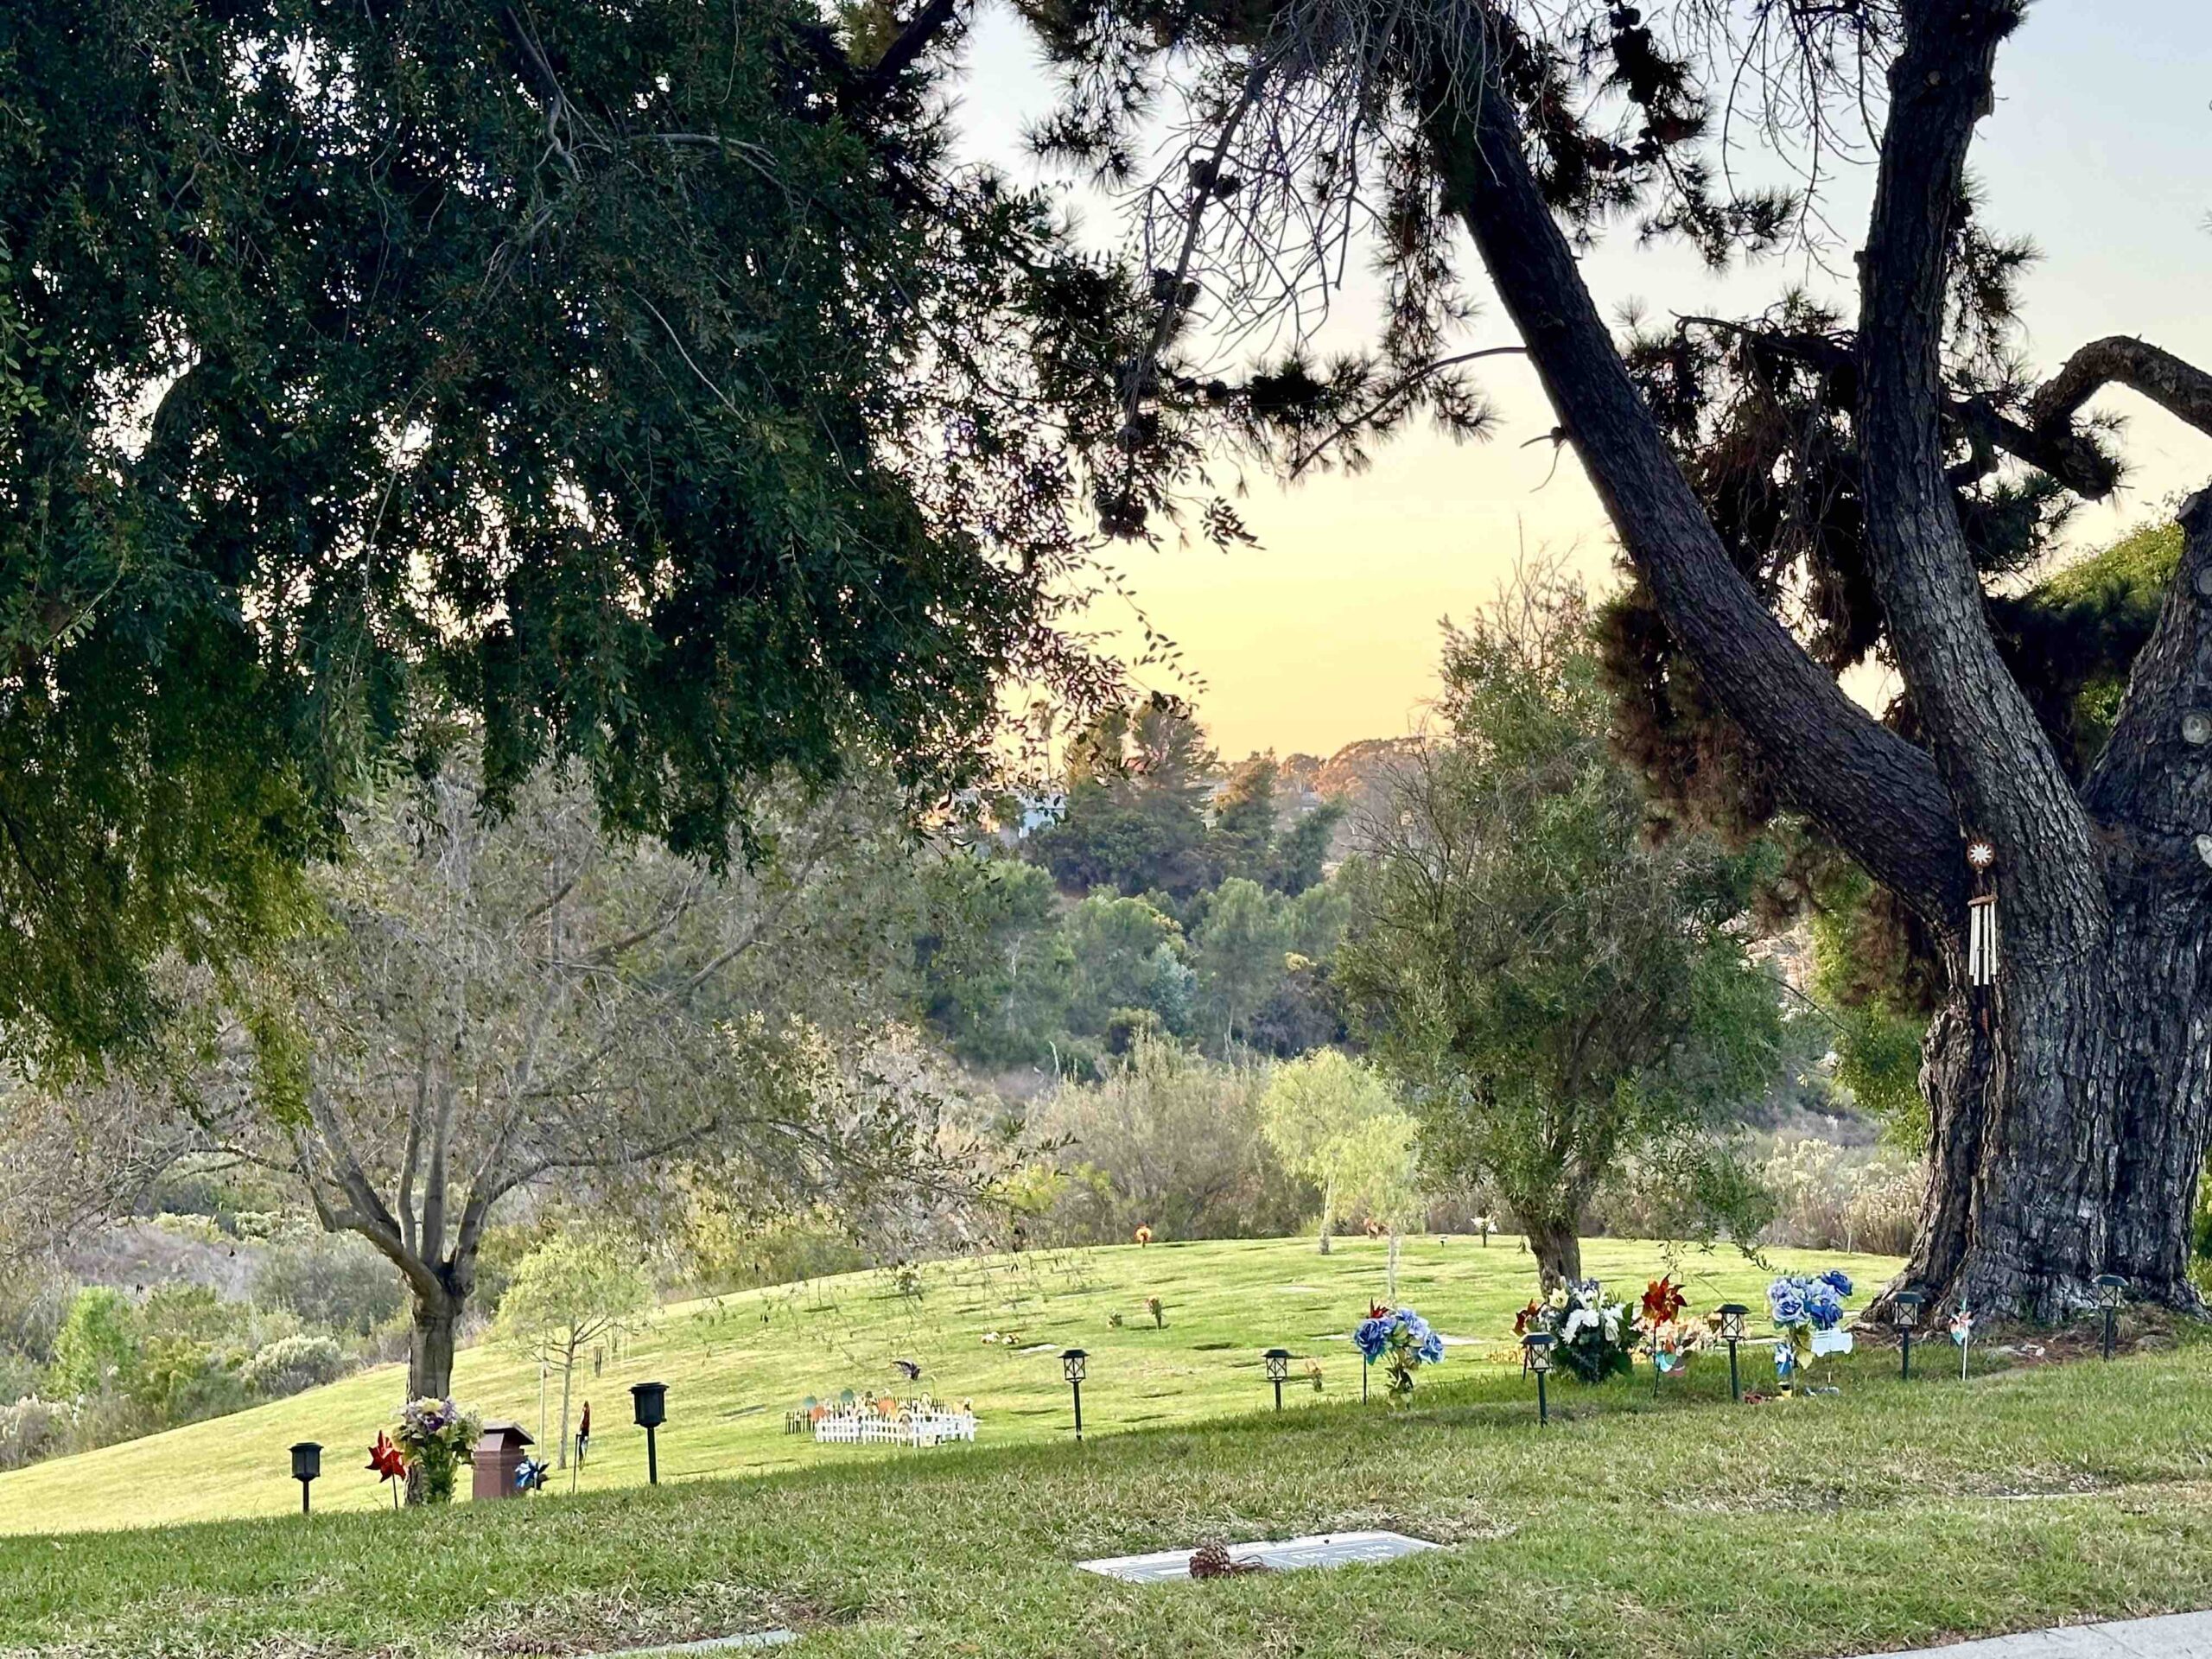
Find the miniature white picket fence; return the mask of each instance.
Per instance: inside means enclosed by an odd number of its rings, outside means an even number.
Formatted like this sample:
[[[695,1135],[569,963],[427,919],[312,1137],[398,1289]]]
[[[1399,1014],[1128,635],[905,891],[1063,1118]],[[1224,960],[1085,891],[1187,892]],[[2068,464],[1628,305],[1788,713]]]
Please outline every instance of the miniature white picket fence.
[[[976,1419],[972,1412],[903,1412],[894,1418],[871,1413],[826,1415],[814,1424],[814,1437],[817,1444],[881,1444],[927,1447],[956,1441],[973,1442],[976,1437]]]

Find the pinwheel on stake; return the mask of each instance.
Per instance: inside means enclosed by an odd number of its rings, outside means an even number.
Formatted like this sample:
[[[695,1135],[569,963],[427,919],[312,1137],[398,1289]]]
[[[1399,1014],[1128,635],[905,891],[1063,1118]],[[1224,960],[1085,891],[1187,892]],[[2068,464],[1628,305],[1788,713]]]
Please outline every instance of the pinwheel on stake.
[[[381,1483],[396,1481],[400,1483],[392,1488],[395,1510],[399,1507],[401,1489],[404,1486],[409,1471],[408,1464],[401,1451],[385,1433],[379,1432],[376,1443],[372,1446],[368,1470],[378,1474]]]

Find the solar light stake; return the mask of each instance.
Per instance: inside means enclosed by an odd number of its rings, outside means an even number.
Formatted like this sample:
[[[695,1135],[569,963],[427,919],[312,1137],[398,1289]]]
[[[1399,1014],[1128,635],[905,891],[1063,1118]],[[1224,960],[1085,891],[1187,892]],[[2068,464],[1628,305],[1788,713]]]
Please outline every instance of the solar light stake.
[[[1898,1293],[1894,1300],[1893,1321],[1899,1332],[1901,1339],[1901,1381],[1910,1381],[1912,1333],[1925,1299],[1921,1292],[1907,1290]]]
[[[1719,1306],[1719,1334],[1728,1349],[1731,1401],[1739,1402],[1741,1398],[1738,1356],[1738,1347],[1745,1334],[1745,1321],[1749,1311],[1744,1304],[1730,1302]]]
[[[2101,1348],[2102,1357],[2108,1361],[2113,1358],[2115,1351],[2117,1315],[2123,1299],[2127,1281],[2123,1276],[2113,1274],[2102,1274],[2095,1278],[2096,1298],[2103,1317]]]
[[[664,1421],[666,1384],[658,1382],[650,1382],[633,1385],[631,1389],[633,1397],[635,1422],[647,1432],[649,1484],[658,1485],[657,1430]]]
[[[1290,1356],[1287,1351],[1278,1347],[1266,1351],[1263,1356],[1268,1380],[1273,1384],[1275,1411],[1282,1410],[1282,1387],[1287,1376]]]
[[[311,1483],[319,1478],[321,1446],[317,1442],[303,1441],[291,1446],[292,1478],[301,1484],[302,1516],[310,1514],[309,1493]]]
[[[1524,1362],[1527,1369],[1534,1373],[1537,1385],[1540,1427],[1548,1423],[1547,1379],[1551,1365],[1551,1351],[1556,1339],[1551,1332],[1530,1332],[1523,1338]]]
[[[1079,1443],[1084,1437],[1081,1405],[1081,1385],[1085,1377],[1087,1354],[1083,1349],[1071,1348],[1063,1351],[1062,1357],[1065,1376],[1071,1389],[1072,1395],[1075,1436]]]

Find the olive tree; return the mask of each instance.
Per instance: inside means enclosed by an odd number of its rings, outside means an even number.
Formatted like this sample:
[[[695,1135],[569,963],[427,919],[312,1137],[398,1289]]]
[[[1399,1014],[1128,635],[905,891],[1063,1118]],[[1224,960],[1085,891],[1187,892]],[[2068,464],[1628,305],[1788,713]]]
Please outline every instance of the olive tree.
[[[588,792],[540,774],[493,817],[468,766],[457,761],[432,777],[386,790],[348,830],[353,854],[316,880],[321,917],[281,958],[205,987],[189,1031],[198,1046],[173,1066],[163,1097],[187,1128],[183,1143],[289,1176],[327,1230],[356,1232],[394,1265],[413,1299],[410,1393],[445,1395],[487,1226],[509,1197],[537,1188],[650,1206],[671,1186],[659,1174],[675,1163],[697,1166],[735,1200],[772,1209],[963,1179],[966,1143],[938,1123],[942,1096],[870,1059],[894,974],[911,958],[913,850],[903,829],[842,791],[819,801],[751,804],[778,831],[772,852],[722,876],[654,844],[610,841]]]
[[[1748,956],[1744,935],[1754,861],[1695,833],[1651,840],[1640,784],[1606,742],[1607,703],[1579,594],[1540,579],[1446,639],[1440,728],[1399,762],[1383,807],[1360,824],[1360,848],[1344,872],[1353,917],[1337,967],[1358,1029],[1414,1103],[1426,1169],[1437,1182],[1483,1182],[1501,1196],[1527,1236],[1546,1285],[1580,1278],[1580,1237],[1585,1209],[1599,1184],[1630,1158],[1702,1157],[1732,1107],[1758,1097],[1779,1066],[1779,988]]]

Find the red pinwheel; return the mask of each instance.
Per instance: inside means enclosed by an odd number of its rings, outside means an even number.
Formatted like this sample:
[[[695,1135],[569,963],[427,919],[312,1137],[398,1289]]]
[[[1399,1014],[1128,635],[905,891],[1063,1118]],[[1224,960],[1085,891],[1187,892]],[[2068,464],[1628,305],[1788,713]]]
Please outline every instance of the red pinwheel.
[[[1675,1321],[1687,1305],[1687,1297],[1668,1275],[1649,1284],[1643,1298],[1643,1313],[1647,1322],[1655,1325]]]
[[[406,1478],[409,1465],[399,1448],[390,1440],[389,1436],[380,1431],[376,1443],[372,1448],[368,1470],[378,1473],[381,1481]]]
[[[1387,1305],[1377,1303],[1370,1303],[1368,1318],[1372,1319],[1382,1319],[1387,1317],[1392,1311]]]

